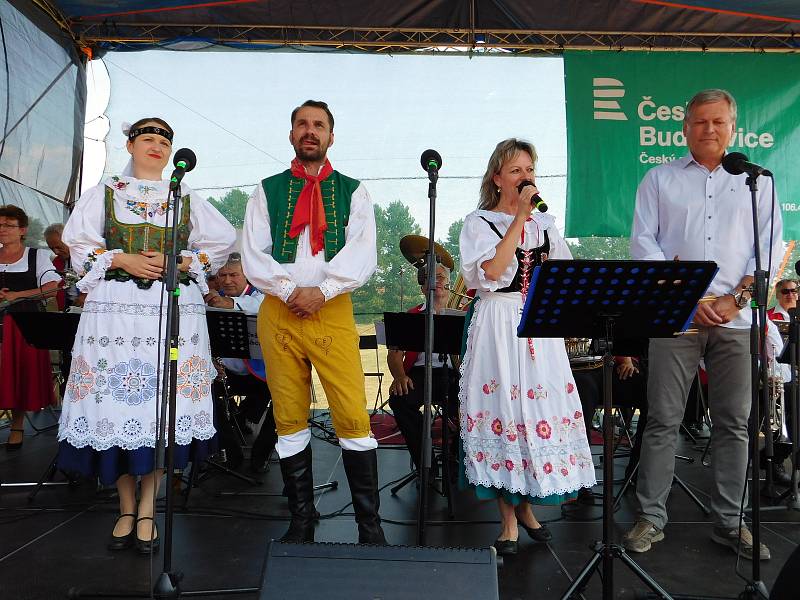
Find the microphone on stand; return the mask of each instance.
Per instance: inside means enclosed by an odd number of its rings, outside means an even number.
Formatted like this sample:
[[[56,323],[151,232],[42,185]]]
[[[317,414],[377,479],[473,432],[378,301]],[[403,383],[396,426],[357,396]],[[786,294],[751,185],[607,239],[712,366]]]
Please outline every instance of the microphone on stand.
[[[196,165],[197,160],[194,152],[187,148],[181,148],[174,154],[173,163],[175,168],[170,178],[169,190],[173,191],[179,188],[181,181],[185,174],[193,169]]]
[[[772,177],[772,172],[754,163],[749,162],[748,157],[742,153],[738,152],[733,152],[725,155],[722,160],[722,167],[729,173],[735,175],[746,173],[752,177],[757,177],[761,175]]]
[[[544,213],[549,209],[547,205],[538,194],[534,194],[531,199],[533,207]],[[533,182],[529,180],[525,180],[518,185],[518,192],[521,193],[524,188],[528,186],[534,186]]]
[[[423,169],[430,175],[438,172],[442,165],[442,160],[441,156],[437,151],[430,149],[423,151],[421,158],[421,164]]]

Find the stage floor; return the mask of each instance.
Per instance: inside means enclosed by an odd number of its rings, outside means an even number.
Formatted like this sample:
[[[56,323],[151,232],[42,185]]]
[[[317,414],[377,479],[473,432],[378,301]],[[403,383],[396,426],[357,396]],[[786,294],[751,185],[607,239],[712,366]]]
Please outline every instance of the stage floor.
[[[65,598],[70,587],[100,593],[148,591],[151,572],[155,578],[163,569],[163,555],[159,552],[152,561],[131,551],[112,553],[105,548],[118,509],[110,490],[96,490],[92,481],[73,486],[45,487],[30,504],[27,499],[31,488],[1,487],[0,496],[0,598],[24,600]],[[284,533],[287,514],[278,464],[273,462],[261,486],[253,487],[221,473],[212,473],[192,491],[187,510],[179,508],[175,515],[173,569],[184,574],[182,590],[258,587],[268,540]],[[670,522],[665,531],[666,539],[634,559],[670,593],[700,596],[735,597],[744,589],[744,581],[736,575],[736,554],[710,541],[711,523],[682,490],[675,485],[669,498]],[[588,546],[601,535],[600,506],[573,507],[570,519],[563,518],[559,507],[538,507],[535,514],[549,523],[554,539],[549,545],[535,544],[521,531],[519,555],[505,559],[499,573],[500,599],[558,599],[592,554]],[[470,493],[462,492],[454,497],[455,520],[448,523],[446,499],[431,493],[427,537],[428,545],[477,547],[490,545],[500,531],[495,505],[478,503]],[[45,471],[57,450],[54,430],[34,436],[30,424],[23,448],[15,453],[0,449],[0,477],[4,483],[35,480]],[[762,538],[772,551],[772,560],[762,563],[762,577],[770,587],[788,556],[800,541],[800,513],[783,510],[763,514]],[[350,501],[339,448],[316,438],[313,443],[315,484],[338,480],[338,489],[317,494],[317,507],[322,516],[337,512]],[[387,538],[393,544],[415,544],[418,490],[411,484],[392,497],[387,486],[381,493],[381,513]],[[686,443],[680,451],[696,459],[693,464],[678,462],[677,473],[704,502],[709,500],[711,471],[700,464],[700,453]],[[316,529],[316,541],[356,542],[357,532],[351,513],[322,519]],[[410,469],[406,450],[388,449],[378,451],[381,486],[402,477]],[[647,590],[623,564],[615,560],[615,598],[632,598]],[[619,540],[633,520],[632,499],[628,494],[615,515],[615,534]],[[583,597],[587,599],[601,598],[600,579],[595,574]],[[53,421],[46,412],[36,417],[37,427]],[[752,564],[742,560],[739,571],[749,577]],[[446,588],[425,596],[432,598],[447,598]],[[620,478],[627,458],[617,460],[617,473]],[[327,597],[326,582],[321,581],[319,597]],[[267,497],[247,496],[252,492],[267,492]],[[218,496],[218,492],[243,492],[239,495]],[[0,441],[7,437],[6,429],[0,431]],[[159,516],[159,528],[163,533],[163,515]],[[236,597],[255,599],[256,593]]]

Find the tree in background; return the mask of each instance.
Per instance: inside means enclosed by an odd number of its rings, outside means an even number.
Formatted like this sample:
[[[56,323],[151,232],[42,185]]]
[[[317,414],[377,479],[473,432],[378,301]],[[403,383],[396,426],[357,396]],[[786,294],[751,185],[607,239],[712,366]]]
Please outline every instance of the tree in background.
[[[577,238],[577,243],[566,241],[574,259],[624,260],[630,258],[630,239],[627,237],[601,237],[594,236]]]
[[[45,248],[46,246],[43,236],[43,234],[45,227],[39,218],[31,217],[29,220],[28,229],[25,237],[24,244],[29,247],[40,248]]]
[[[246,207],[249,197],[242,189],[234,188],[229,191],[219,200],[209,196],[208,200],[231,224],[235,229],[239,230],[243,228],[245,216]]]
[[[353,297],[356,320],[363,323],[374,321],[385,311],[395,312],[405,310],[422,300],[416,277],[416,272],[400,253],[399,244],[401,238],[410,234],[420,235],[420,228],[411,215],[408,207],[397,199],[385,208],[374,205],[377,233],[377,243],[378,265],[376,272],[366,284],[354,292]]]
[[[460,261],[459,238],[463,226],[464,220],[463,218],[452,223],[448,230],[446,241],[437,240],[450,254],[454,261],[455,266],[454,271],[456,271],[451,278],[454,281],[457,277],[457,273],[460,267]]]

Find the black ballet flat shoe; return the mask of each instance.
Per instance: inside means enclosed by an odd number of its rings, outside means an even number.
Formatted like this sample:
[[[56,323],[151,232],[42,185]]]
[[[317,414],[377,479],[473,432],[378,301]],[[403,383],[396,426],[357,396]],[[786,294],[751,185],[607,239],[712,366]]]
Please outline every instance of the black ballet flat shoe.
[[[151,553],[155,553],[159,550],[160,544],[160,537],[158,537],[158,532],[157,528],[154,528],[155,537],[151,540],[144,540],[138,537],[138,524],[140,521],[149,520],[154,521],[153,517],[142,517],[136,519],[136,526],[134,529],[135,541],[137,549],[140,554],[147,555]]]
[[[10,434],[14,432],[19,432],[23,434],[23,436],[19,442],[14,443],[6,442],[5,446],[7,451],[13,451],[21,449],[23,445],[24,439],[24,429],[10,428],[9,440],[10,438]]]
[[[499,556],[503,556],[516,555],[518,552],[518,541],[514,540],[501,540],[497,539],[493,544],[496,551]]]
[[[546,543],[552,540],[552,534],[548,528],[543,524],[538,528],[532,528],[527,526],[522,523],[519,523],[533,541],[542,543]]]
[[[129,533],[123,536],[115,536],[112,530],[111,539],[107,546],[108,550],[115,551],[124,550],[134,545],[135,527],[136,523],[134,520],[134,525]],[[115,522],[115,527],[119,520],[125,517],[131,517],[136,519],[136,514],[126,513],[118,516]]]

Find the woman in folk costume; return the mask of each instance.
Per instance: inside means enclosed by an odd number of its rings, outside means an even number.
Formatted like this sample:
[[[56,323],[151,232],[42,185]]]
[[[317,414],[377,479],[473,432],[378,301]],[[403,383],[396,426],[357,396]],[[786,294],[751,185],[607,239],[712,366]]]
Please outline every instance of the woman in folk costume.
[[[28,230],[29,218],[23,209],[13,205],[0,206],[0,323],[0,410],[11,410],[12,418],[6,450],[19,450],[23,446],[24,423],[25,412],[41,410],[55,401],[54,395],[49,351],[36,348],[27,342],[10,314],[16,312],[37,312],[43,310],[41,300],[43,293],[54,292],[62,279],[54,270],[47,250],[24,247],[23,242]]]
[[[531,214],[535,185],[517,188],[523,181],[533,182],[536,154],[532,144],[511,138],[498,144],[490,159],[481,186],[479,209],[466,216],[460,238],[461,270],[467,287],[477,289],[461,372],[460,415],[466,477],[480,499],[497,499],[503,527],[495,545],[499,554],[516,554],[519,523],[535,541],[549,541],[551,534],[535,517],[530,504],[553,504],[562,502],[581,488],[595,485],[594,468],[587,440],[581,406],[562,339],[517,338],[516,331],[534,267],[548,257],[570,259],[571,253],[555,227],[553,216],[537,212]]]
[[[121,176],[113,176],[82,194],[65,227],[62,240],[70,248],[72,262],[84,277],[76,285],[87,295],[76,336],[58,436],[60,468],[98,476],[103,484],[117,483],[121,511],[114,528],[108,548],[116,551],[135,545],[143,554],[158,548],[159,540],[154,521],[154,501],[163,471],[155,469],[155,448],[159,422],[167,293],[161,288],[166,252],[171,251],[173,207],[168,206],[169,181],[161,177],[172,151],[173,129],[161,119],[147,117],[125,130],[131,161]],[[175,419],[175,466],[182,469],[190,459],[197,461],[206,456],[208,442],[214,434],[211,386],[213,376],[203,294],[207,291],[206,274],[223,264],[235,240],[235,230],[215,208],[182,184],[178,220],[180,340],[177,367],[177,405]],[[137,477],[141,476],[141,494],[138,506],[135,499]]]

